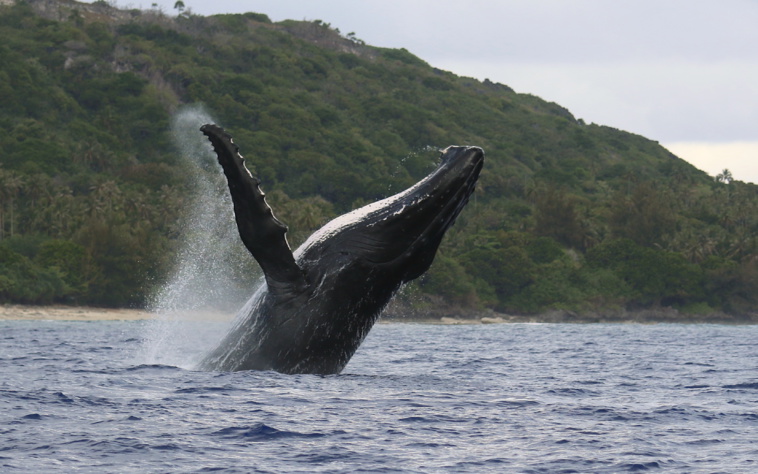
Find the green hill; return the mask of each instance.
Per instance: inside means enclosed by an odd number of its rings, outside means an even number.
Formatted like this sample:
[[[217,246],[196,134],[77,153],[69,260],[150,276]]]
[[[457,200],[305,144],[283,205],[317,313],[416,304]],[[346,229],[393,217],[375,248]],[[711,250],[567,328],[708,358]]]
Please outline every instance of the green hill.
[[[171,117],[185,106],[200,104],[235,137],[296,243],[333,216],[405,188],[432,169],[437,149],[452,144],[476,144],[487,150],[487,162],[474,198],[449,233],[429,274],[413,285],[409,303],[526,313],[555,309],[582,311],[673,307],[686,314],[718,311],[747,316],[758,309],[758,186],[708,176],[644,137],[575,119],[567,109],[496,83],[460,77],[434,68],[407,51],[372,47],[351,35],[345,37],[322,21],[273,23],[263,14],[169,17],[155,11],[118,10],[101,1],[86,5],[69,0],[36,0],[0,7],[0,192],[0,301],[28,303],[62,302],[117,306],[142,304],[170,269],[181,236],[179,220],[192,189],[171,138]]]

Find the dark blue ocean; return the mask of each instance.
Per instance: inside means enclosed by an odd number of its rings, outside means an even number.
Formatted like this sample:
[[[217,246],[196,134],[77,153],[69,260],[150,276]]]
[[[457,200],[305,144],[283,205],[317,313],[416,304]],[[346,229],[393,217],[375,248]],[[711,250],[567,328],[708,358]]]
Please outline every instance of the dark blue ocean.
[[[215,373],[194,371],[188,368],[204,344],[176,344],[169,333],[157,339],[146,322],[104,322],[0,321],[0,472],[560,472],[758,472],[758,326],[683,325],[589,325],[515,324],[452,326],[395,323],[377,325],[343,373],[335,376],[287,375],[264,372]],[[186,358],[187,366],[150,363],[157,342],[184,348],[172,357]],[[223,323],[185,323],[181,338],[193,333],[203,342],[221,336]]]

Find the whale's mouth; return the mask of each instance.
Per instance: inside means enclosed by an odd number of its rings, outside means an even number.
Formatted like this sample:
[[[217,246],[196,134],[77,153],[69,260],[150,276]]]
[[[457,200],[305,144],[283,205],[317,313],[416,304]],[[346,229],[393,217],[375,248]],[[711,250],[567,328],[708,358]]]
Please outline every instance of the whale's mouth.
[[[312,235],[295,253],[295,257],[305,256],[314,244],[328,242],[328,246],[309,258],[319,258],[328,255],[344,254],[374,267],[402,270],[401,280],[407,281],[417,277],[429,268],[443,236],[448,228],[452,225],[473,192],[484,162],[484,153],[481,148],[452,146],[442,151],[440,164],[433,172],[413,186],[400,193],[368,205],[337,218]]]

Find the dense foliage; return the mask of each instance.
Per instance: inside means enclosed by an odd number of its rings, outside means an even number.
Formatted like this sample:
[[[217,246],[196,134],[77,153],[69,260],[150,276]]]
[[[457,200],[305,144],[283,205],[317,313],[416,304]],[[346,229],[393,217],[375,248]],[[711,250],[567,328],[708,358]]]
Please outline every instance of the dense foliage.
[[[21,1],[0,8],[0,246],[0,302],[140,305],[169,270],[180,236],[179,219],[192,188],[182,169],[170,136],[170,117],[185,104],[201,104],[234,135],[297,242],[332,216],[406,187],[432,169],[436,149],[452,144],[477,144],[487,151],[487,162],[474,198],[447,236],[431,271],[414,285],[415,305],[439,302],[464,308],[536,313],[545,309],[592,310],[670,306],[686,312],[724,311],[739,314],[754,312],[758,303],[757,188],[723,174],[714,180],[646,138],[577,120],[563,107],[488,81],[481,82],[432,68],[407,51],[370,47],[351,34],[345,38],[323,21],[272,23],[262,14],[169,17],[157,11],[120,11],[104,3]]]

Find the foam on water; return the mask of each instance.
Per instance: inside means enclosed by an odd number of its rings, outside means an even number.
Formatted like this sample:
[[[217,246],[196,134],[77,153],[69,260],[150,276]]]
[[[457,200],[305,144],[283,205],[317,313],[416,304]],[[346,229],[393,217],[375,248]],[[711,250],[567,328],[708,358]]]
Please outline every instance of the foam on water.
[[[172,134],[184,170],[191,182],[193,191],[182,219],[182,240],[171,275],[155,294],[150,303],[150,309],[157,317],[145,326],[143,350],[137,355],[139,362],[149,364],[165,364],[186,367],[193,365],[195,359],[212,343],[194,332],[193,325],[187,323],[201,314],[211,312],[231,313],[242,305],[250,293],[257,271],[249,254],[239,240],[233,214],[231,202],[221,169],[209,142],[199,129],[203,124],[216,122],[202,106],[195,105],[182,108],[174,116],[172,122]]]

